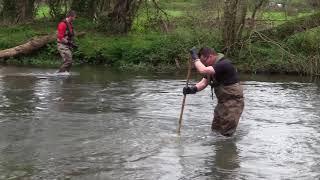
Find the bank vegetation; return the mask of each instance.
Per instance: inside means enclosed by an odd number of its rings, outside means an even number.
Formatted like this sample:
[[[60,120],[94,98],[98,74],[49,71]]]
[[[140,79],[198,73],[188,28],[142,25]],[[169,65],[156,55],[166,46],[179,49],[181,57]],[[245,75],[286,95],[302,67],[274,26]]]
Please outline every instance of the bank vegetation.
[[[68,10],[73,9],[79,14],[74,24],[76,32],[85,32],[85,36],[78,37],[76,41],[79,47],[74,54],[75,64],[91,64],[109,66],[124,69],[153,69],[162,70],[183,68],[189,58],[188,49],[194,46],[198,47],[209,46],[229,56],[241,71],[256,73],[260,72],[277,73],[294,73],[314,75],[320,75],[319,30],[320,20],[320,0],[183,0],[0,0],[0,53],[44,36],[51,36],[55,34],[57,24],[64,16]],[[0,59],[1,63],[38,66],[55,66],[61,63],[54,40],[43,44],[35,51],[24,53],[20,53]]]

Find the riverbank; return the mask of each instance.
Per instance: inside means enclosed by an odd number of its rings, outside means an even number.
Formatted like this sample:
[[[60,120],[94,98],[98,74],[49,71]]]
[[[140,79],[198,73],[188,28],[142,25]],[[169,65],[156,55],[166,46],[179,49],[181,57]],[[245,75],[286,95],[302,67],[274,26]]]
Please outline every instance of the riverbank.
[[[221,51],[222,47],[222,41],[219,30],[205,29],[200,31],[196,31],[191,28],[178,28],[171,32],[166,33],[156,32],[133,32],[126,35],[112,35],[99,32],[95,30],[95,26],[85,19],[77,19],[74,24],[76,31],[86,31],[86,36],[75,39],[79,47],[74,53],[75,66],[85,64],[101,65],[126,70],[163,70],[179,68],[184,68],[189,57],[188,49],[194,46],[198,47],[205,46],[214,47],[217,51]],[[319,42],[319,29],[316,28],[311,31],[297,34],[281,42],[276,42],[266,38],[256,32],[252,33],[244,43],[231,58],[240,71],[252,73],[266,72],[271,73],[289,73],[319,75],[320,56],[318,52]],[[7,27],[3,26],[0,29],[0,48],[1,50],[13,47],[23,43],[33,37],[45,34],[51,34],[55,32],[57,22],[39,21],[25,25],[20,25]],[[50,43],[41,49],[27,56],[23,56],[2,60],[2,63],[18,65],[44,67],[56,67],[60,65],[61,61],[55,43]],[[261,36],[257,41],[250,41],[251,36]]]

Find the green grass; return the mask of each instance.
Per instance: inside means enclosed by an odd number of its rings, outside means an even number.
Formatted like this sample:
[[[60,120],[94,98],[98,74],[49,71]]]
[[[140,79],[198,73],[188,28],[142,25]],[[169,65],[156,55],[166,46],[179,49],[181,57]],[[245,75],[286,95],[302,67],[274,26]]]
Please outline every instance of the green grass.
[[[305,32],[297,33],[289,38],[286,42],[290,48],[291,48],[294,50],[299,50],[299,52],[304,54],[305,55],[312,54],[309,52],[320,54],[320,35],[319,37],[320,32],[320,28],[318,27],[309,30]]]
[[[180,17],[186,14],[184,13],[186,12],[179,10],[166,10],[166,12],[169,16],[176,17]]]
[[[165,35],[160,33],[137,34],[135,33],[124,36],[117,36],[107,37],[103,34],[92,34],[88,35],[84,38],[79,39],[80,48],[79,49],[83,54],[83,58],[89,61],[93,60],[97,57],[103,59],[104,63],[120,66],[127,64],[131,66],[135,65],[141,66],[141,64],[157,65],[162,64],[174,64],[174,58],[185,59],[188,54],[187,49],[197,44],[194,44],[197,40],[192,37],[192,32],[188,33],[187,34],[186,29],[184,33],[174,33]],[[214,35],[209,38],[207,36],[200,40],[205,44],[210,44],[209,39],[216,43],[213,39]]]
[[[36,15],[36,19],[39,19],[37,20],[44,18],[49,18],[50,16],[49,11],[50,13],[50,8],[46,5],[41,5],[37,8]]]
[[[169,0],[165,0],[167,1],[161,1],[160,4],[161,7],[168,10],[168,9],[171,10],[178,10],[185,11],[187,9],[191,9],[197,6],[198,6],[198,5],[200,1],[198,0],[173,0],[175,1]]]
[[[217,44],[219,41],[218,33],[212,36],[212,30],[208,31],[202,31],[195,35],[192,29],[180,29],[174,32],[167,34],[152,32],[142,34],[133,32],[125,36],[110,36],[106,34],[97,32],[89,29],[88,33],[84,37],[76,39],[76,43],[79,45],[79,49],[74,53],[75,64],[104,64],[117,67],[121,69],[151,69],[151,67],[171,67],[175,68],[175,59],[180,59],[182,66],[188,58],[188,50],[190,47],[204,45],[211,45],[215,47],[220,47]],[[5,37],[0,39],[0,48],[4,49],[16,46],[39,34],[46,31],[40,27],[51,29],[50,32],[55,33],[56,22],[39,22],[38,23],[21,26],[11,27],[4,27],[0,28],[0,37]],[[60,58],[57,51],[55,42],[49,44],[40,50],[28,56],[10,59],[10,63],[16,64],[38,66],[55,66],[60,63]],[[84,30],[89,22],[80,18],[75,25],[75,29]],[[45,24],[50,24],[46,28]]]
[[[308,12],[300,13],[296,14],[298,15],[292,16],[286,16],[285,13],[286,12],[271,11],[267,12],[264,12],[262,15],[262,19],[267,20],[276,21],[280,21],[291,20],[301,17],[307,16],[313,14]]]
[[[0,29],[0,49],[4,49],[13,47],[19,45],[23,42],[25,42],[29,39],[36,35],[36,33],[31,27],[27,26],[10,26],[12,27],[1,26]]]

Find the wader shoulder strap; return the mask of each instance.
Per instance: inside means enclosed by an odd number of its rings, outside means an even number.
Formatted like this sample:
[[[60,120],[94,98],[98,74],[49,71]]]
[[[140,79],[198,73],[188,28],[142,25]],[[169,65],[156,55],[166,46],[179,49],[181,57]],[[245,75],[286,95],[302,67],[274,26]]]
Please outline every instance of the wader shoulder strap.
[[[213,90],[214,88],[219,86],[220,85],[218,81],[211,76],[209,78],[209,84],[211,87],[211,95],[213,101]],[[220,61],[223,61],[221,60],[225,59],[224,54],[220,53],[218,53],[218,55],[217,59],[214,64],[213,67]]]
[[[71,39],[73,38],[74,34],[73,27],[70,23],[65,20],[62,21],[66,24],[67,27],[65,35],[66,36]]]
[[[220,53],[218,53],[218,55],[217,59],[214,64],[214,65],[218,63],[220,61],[224,59],[225,59],[224,54]]]

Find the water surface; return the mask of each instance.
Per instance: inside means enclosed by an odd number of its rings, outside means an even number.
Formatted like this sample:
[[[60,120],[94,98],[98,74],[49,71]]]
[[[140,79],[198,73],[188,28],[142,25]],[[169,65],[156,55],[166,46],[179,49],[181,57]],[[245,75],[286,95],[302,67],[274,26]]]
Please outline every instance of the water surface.
[[[185,84],[185,72],[165,73],[139,73],[114,71],[103,68],[90,68],[86,67],[74,69],[71,76],[54,76],[54,69],[42,69],[4,67],[0,68],[0,179],[97,179],[159,179],[163,180],[172,179],[320,179],[320,81],[308,77],[264,75],[241,75],[245,92],[245,108],[236,133],[232,138],[226,138],[211,132],[210,127],[213,116],[213,109],[217,99],[211,99],[210,87],[196,94],[187,96],[181,132],[181,136],[177,136],[176,131],[182,100],[182,88]],[[201,77],[193,75],[191,83],[195,83]]]

